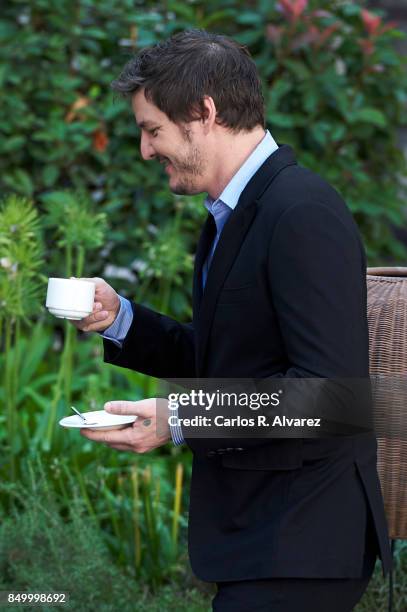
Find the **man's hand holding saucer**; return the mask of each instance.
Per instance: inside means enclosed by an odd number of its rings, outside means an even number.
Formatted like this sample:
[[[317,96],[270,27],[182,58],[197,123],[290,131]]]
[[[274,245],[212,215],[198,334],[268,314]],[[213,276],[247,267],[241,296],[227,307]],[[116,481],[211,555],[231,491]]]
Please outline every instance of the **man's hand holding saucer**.
[[[138,417],[132,425],[119,430],[103,431],[92,430],[84,428],[80,430],[81,435],[96,442],[101,442],[115,449],[137,453],[145,453],[165,444],[170,440],[170,434],[168,422],[168,400],[161,398],[150,398],[145,400],[135,401],[108,401],[104,406],[105,411],[111,414],[126,415],[134,415]]]

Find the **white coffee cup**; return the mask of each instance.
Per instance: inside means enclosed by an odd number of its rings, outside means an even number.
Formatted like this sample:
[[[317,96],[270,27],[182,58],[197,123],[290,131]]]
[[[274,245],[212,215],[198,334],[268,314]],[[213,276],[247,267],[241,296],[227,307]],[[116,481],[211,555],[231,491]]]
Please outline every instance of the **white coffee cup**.
[[[95,283],[89,281],[77,279],[57,278],[49,278],[46,301],[46,307],[50,313],[59,318],[65,318],[75,320],[83,319],[92,313],[95,293]]]

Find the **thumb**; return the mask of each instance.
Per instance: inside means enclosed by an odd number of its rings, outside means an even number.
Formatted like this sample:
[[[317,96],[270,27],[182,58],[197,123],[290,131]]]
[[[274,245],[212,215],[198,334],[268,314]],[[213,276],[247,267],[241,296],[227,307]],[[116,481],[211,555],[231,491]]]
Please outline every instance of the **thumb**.
[[[136,401],[126,401],[122,400],[116,401],[110,401],[104,404],[104,409],[105,411],[112,414],[125,415],[135,415],[144,418],[150,417],[153,410],[155,410],[158,399],[153,398]]]

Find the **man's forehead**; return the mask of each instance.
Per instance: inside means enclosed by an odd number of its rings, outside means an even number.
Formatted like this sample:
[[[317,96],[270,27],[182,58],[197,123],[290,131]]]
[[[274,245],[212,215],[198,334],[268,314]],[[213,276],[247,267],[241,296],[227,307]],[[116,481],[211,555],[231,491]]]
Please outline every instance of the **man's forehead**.
[[[143,89],[135,94],[132,99],[132,106],[137,125],[141,128],[147,128],[151,127],[159,121],[161,121],[165,118],[165,114],[160,111],[154,104],[145,98]]]

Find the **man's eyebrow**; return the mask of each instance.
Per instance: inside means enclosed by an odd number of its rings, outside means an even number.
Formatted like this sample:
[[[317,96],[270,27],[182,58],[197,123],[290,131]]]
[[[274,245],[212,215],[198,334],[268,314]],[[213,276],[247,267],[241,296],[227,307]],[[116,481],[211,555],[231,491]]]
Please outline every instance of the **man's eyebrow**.
[[[138,123],[137,124],[139,128],[148,128],[152,126],[157,126],[156,122],[149,120],[143,120]]]

